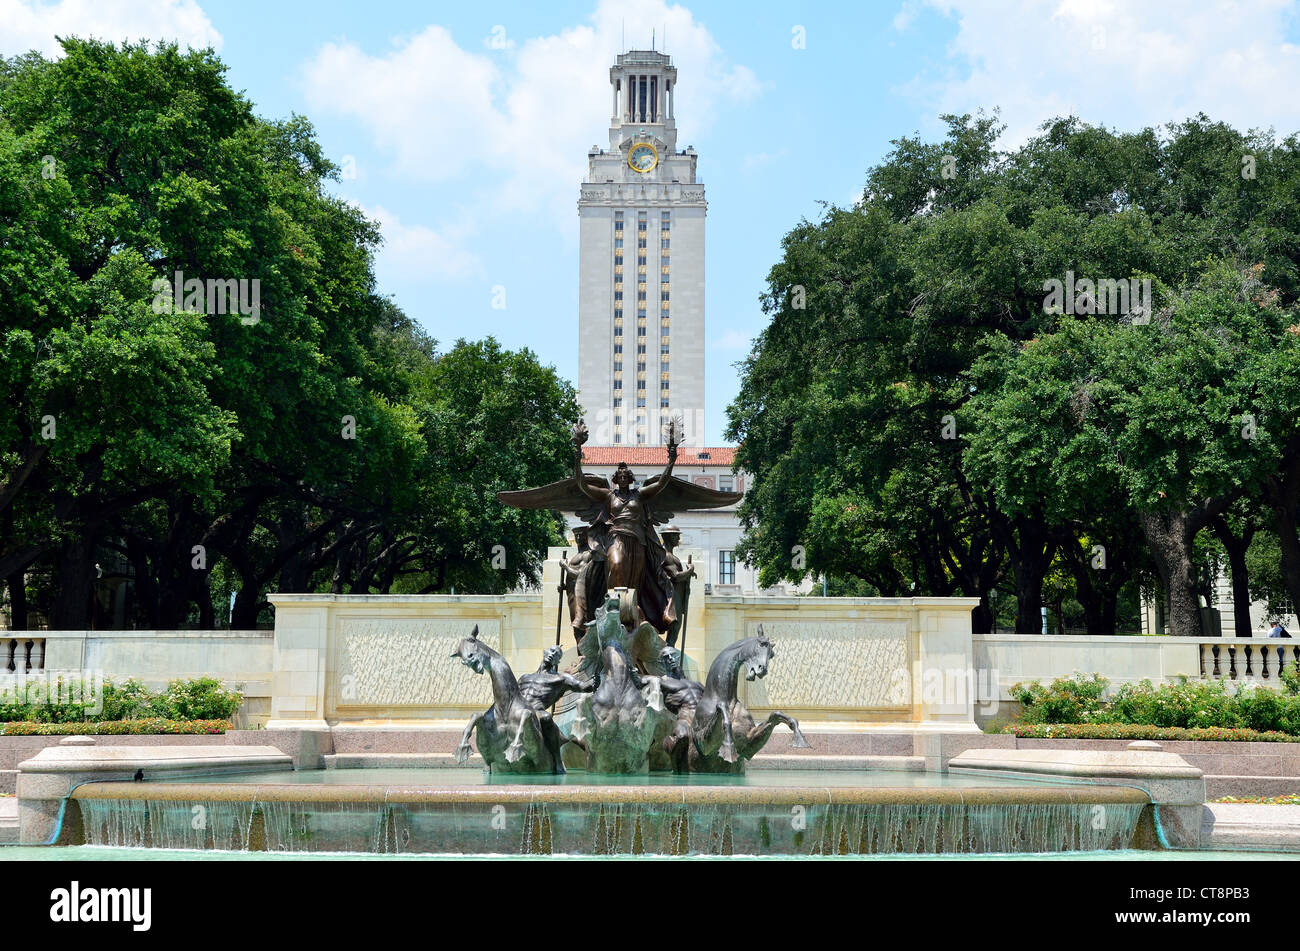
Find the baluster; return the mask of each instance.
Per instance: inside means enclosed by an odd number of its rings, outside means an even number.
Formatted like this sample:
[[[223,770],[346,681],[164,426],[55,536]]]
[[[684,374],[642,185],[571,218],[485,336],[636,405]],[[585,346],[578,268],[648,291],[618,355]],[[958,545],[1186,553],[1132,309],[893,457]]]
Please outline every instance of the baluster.
[[[44,670],[45,664],[46,640],[42,638],[36,641],[34,669],[39,670]]]
[[[1267,680],[1270,676],[1269,668],[1268,664],[1269,660],[1269,651],[1267,646],[1261,648],[1262,677]]]
[[[1205,656],[1206,645],[1202,644],[1198,646],[1198,654],[1200,670],[1200,675],[1201,679],[1206,679]]]
[[[1244,646],[1244,650],[1246,661],[1245,676],[1249,678],[1253,674],[1252,665],[1252,656],[1253,650],[1251,645],[1248,644]]]
[[[1216,644],[1211,646],[1211,651],[1214,658],[1212,676],[1215,678],[1221,678],[1220,657],[1221,647]]]
[[[15,671],[14,655],[18,643],[16,639],[8,639],[5,643],[6,652],[5,667],[6,671]]]
[[[1300,646],[1294,646],[1292,649],[1294,660],[1293,669],[1299,671],[1300,671]],[[1282,648],[1278,649],[1282,651]]]
[[[1230,645],[1228,648],[1229,658],[1229,677],[1234,680],[1238,678],[1238,673],[1236,665],[1236,649],[1234,645]]]
[[[34,641],[28,639],[24,644],[23,656],[24,672],[30,672],[32,668],[31,660]]]

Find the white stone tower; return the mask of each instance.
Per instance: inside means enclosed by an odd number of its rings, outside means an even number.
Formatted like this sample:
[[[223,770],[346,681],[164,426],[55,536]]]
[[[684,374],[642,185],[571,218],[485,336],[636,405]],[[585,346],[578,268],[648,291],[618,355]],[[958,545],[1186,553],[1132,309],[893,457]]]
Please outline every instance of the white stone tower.
[[[674,109],[677,74],[670,57],[657,51],[631,51],[619,55],[610,72],[612,108],[608,151],[595,146],[588,153],[589,169],[580,191],[579,394],[594,445],[662,445],[661,420],[670,415],[685,420],[685,446],[704,445],[705,353],[704,243],[706,205],[704,187],[696,178],[697,155],[692,147],[678,152]]]

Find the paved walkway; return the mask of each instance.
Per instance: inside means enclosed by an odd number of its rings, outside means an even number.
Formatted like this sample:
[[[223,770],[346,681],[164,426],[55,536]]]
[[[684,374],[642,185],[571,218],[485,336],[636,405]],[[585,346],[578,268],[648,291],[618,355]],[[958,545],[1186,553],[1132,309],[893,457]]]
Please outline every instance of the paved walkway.
[[[1236,849],[1267,848],[1300,851],[1300,805],[1251,804],[1247,803],[1207,803],[1203,815],[1201,847],[1206,848]]]

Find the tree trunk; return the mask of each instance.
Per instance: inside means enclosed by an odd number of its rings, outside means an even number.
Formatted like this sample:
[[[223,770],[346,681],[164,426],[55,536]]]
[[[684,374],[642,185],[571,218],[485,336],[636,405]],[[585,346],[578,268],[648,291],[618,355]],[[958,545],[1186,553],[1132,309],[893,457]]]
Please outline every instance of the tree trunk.
[[[1250,612],[1250,600],[1246,554],[1254,534],[1253,530],[1247,529],[1240,538],[1233,534],[1226,520],[1220,516],[1212,519],[1210,525],[1224,547],[1228,558],[1233,599],[1233,612],[1235,633],[1236,637],[1251,637],[1253,628]]]
[[[1063,547],[1065,557],[1076,585],[1076,595],[1083,609],[1085,628],[1089,635],[1114,635],[1115,592],[1106,587],[1095,585],[1088,569],[1088,557],[1076,541],[1067,540]],[[1109,627],[1106,620],[1108,603],[1110,622]]]
[[[11,630],[24,631],[28,630],[28,605],[25,584],[25,570],[21,570],[9,576],[7,580],[7,585],[11,614]]]
[[[1018,518],[1015,523],[1016,545],[1009,546],[1017,601],[1015,624],[1015,634],[1040,634],[1042,630],[1042,584],[1053,558],[1055,546],[1049,534],[1040,521],[1027,518]]]
[[[209,575],[205,574],[203,579],[199,586],[199,593],[197,599],[199,611],[199,625],[202,630],[215,630],[216,628]]]
[[[60,548],[56,564],[58,585],[51,610],[50,625],[52,630],[88,630],[90,626],[95,583],[93,558],[94,552],[93,538],[85,536],[78,536],[64,542]]]
[[[1270,497],[1276,516],[1276,529],[1280,545],[1283,580],[1292,604],[1300,609],[1300,533],[1298,523],[1299,508],[1296,497],[1300,495],[1300,480],[1288,480],[1282,484],[1270,484]]]
[[[1167,512],[1139,512],[1139,521],[1169,597],[1168,622],[1173,636],[1199,637],[1203,635],[1192,548],[1194,537],[1186,511]]]
[[[252,630],[256,628],[258,617],[260,601],[260,589],[256,582],[245,578],[237,594],[231,615],[231,628],[235,630]]]

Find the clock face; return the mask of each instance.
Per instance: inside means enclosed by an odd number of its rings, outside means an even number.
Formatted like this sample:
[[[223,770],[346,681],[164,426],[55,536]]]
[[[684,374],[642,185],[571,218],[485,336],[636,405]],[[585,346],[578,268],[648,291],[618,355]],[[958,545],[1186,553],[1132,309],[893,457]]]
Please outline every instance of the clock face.
[[[658,160],[657,152],[653,145],[645,142],[634,146],[628,153],[628,164],[635,171],[642,173],[647,173],[656,167]]]

